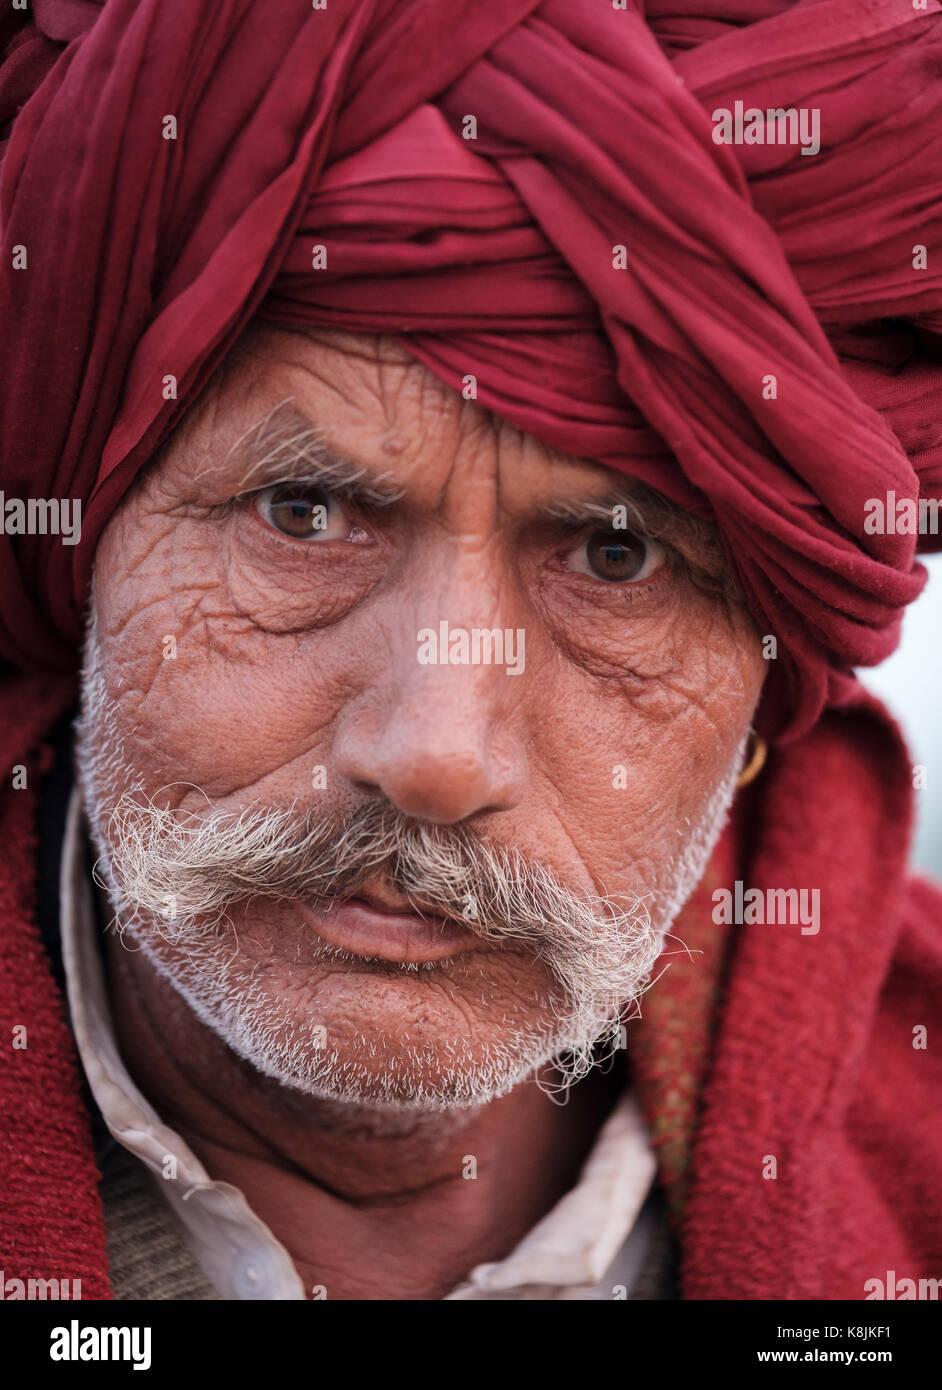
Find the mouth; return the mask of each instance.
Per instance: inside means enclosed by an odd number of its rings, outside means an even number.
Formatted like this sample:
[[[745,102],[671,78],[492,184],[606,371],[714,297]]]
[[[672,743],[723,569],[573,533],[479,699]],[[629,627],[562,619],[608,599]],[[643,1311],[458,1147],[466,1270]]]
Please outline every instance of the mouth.
[[[302,919],[324,943],[354,955],[401,964],[413,964],[441,960],[482,947],[482,939],[458,921],[418,909],[410,904],[402,907],[392,905],[375,894],[363,892],[358,896],[328,903],[307,901],[299,904]]]

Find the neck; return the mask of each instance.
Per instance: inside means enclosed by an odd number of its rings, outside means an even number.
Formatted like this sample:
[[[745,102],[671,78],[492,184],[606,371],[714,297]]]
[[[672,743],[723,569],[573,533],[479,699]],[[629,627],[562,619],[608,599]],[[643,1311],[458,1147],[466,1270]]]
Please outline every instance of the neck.
[[[302,1096],[265,1077],[240,1059],[196,1018],[185,1002],[139,952],[129,952],[109,933],[107,945],[111,997],[119,1048],[133,1078],[164,1120],[178,1131],[213,1178],[234,1184],[291,1255],[306,1290],[324,1284],[329,1298],[440,1299],[478,1263],[502,1258],[577,1180],[578,1172],[624,1081],[620,1072],[594,1073],[570,1090],[564,1106],[531,1081],[480,1107],[438,1112],[389,1111]]]

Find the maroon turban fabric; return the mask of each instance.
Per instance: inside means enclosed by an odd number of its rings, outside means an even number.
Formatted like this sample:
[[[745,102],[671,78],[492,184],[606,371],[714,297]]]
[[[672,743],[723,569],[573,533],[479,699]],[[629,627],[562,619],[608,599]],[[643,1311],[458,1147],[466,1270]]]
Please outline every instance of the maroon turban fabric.
[[[82,498],[82,543],[70,548],[54,536],[0,536],[0,655],[23,667],[73,669],[96,540],[123,494],[252,318],[401,333],[409,350],[457,389],[473,373],[481,402],[547,442],[639,477],[714,522],[760,630],[779,638],[763,719],[767,730],[794,737],[855,689],[849,667],[879,661],[896,643],[902,610],[924,583],[914,535],[864,535],[866,499],[942,496],[942,83],[942,6],[894,0],[634,0],[621,10],[607,0],[329,0],[326,6],[246,0],[34,0],[28,15],[6,8],[0,23],[0,326],[0,485],[8,497]],[[744,106],[818,108],[822,149],[810,158],[797,145],[715,144],[712,110]]]

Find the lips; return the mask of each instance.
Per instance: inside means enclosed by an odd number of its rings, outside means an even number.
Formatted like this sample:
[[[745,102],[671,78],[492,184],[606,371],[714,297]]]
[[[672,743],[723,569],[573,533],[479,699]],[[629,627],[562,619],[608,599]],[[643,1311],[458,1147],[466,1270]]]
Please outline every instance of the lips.
[[[364,895],[327,904],[306,902],[299,904],[302,918],[325,943],[355,955],[397,963],[421,963],[445,959],[481,947],[481,939],[458,922],[431,914],[419,914],[411,905],[403,908],[391,906],[374,895]]]

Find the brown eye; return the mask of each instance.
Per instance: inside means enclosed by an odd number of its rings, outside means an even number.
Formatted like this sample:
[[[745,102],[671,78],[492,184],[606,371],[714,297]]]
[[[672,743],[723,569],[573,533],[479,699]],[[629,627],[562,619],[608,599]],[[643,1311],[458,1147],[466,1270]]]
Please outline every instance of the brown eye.
[[[623,529],[600,528],[589,535],[568,558],[568,568],[614,584],[631,582],[646,578],[658,568],[665,558],[664,548],[658,542]]]
[[[350,527],[338,502],[323,488],[315,484],[287,482],[272,487],[259,494],[256,503],[257,509],[264,519],[281,533],[295,539],[308,541],[342,539],[349,533]]]

